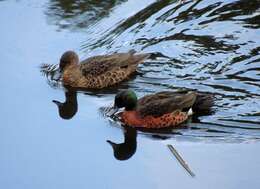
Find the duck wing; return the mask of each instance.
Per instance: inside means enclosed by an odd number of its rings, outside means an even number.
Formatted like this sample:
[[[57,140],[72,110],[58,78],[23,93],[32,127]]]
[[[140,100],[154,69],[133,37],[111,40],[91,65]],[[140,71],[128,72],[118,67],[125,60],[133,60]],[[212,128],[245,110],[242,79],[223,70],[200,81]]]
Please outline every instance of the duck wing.
[[[82,75],[87,76],[97,76],[109,71],[121,69],[127,69],[127,68],[132,66],[136,66],[150,56],[150,54],[139,54],[135,55],[134,52],[136,51],[132,50],[127,53],[115,53],[110,55],[106,55],[96,56],[89,58],[81,62],[80,69],[82,71]]]
[[[178,110],[182,111],[184,109],[188,109],[193,106],[196,100],[197,94],[194,92],[188,91],[190,92],[185,92],[183,91],[179,92],[163,91],[165,92],[160,92],[153,95],[149,95],[144,97],[138,100],[137,109],[137,110],[141,116],[141,117],[150,116],[158,117],[171,112]]]

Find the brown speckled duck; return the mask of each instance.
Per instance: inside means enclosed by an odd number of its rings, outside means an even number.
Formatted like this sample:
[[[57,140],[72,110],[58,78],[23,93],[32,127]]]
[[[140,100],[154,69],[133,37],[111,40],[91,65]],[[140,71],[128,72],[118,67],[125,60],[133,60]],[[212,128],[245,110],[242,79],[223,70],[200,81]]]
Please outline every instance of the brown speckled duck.
[[[150,54],[135,54],[135,50],[131,50],[127,53],[117,53],[109,55],[103,55],[91,57],[83,61],[79,65],[79,59],[77,54],[72,51],[68,51],[64,53],[61,57],[59,66],[62,73],[62,80],[64,84],[69,86],[78,88],[99,89],[111,86],[119,83],[122,81],[127,79],[130,75],[136,71],[137,66],[150,56]]]
[[[115,98],[114,106],[116,112],[116,108],[125,108],[123,112],[119,113],[119,116],[122,122],[129,126],[135,127],[152,128],[163,128],[172,126],[176,126],[182,123],[187,120],[189,115],[191,111],[188,110],[192,109],[196,113],[203,113],[207,114],[210,113],[213,103],[213,96],[209,94],[204,94],[198,93],[194,91],[176,91],[178,92],[166,91],[157,93],[149,95],[143,97],[138,100],[136,95],[134,91],[130,90],[126,90],[118,93]]]

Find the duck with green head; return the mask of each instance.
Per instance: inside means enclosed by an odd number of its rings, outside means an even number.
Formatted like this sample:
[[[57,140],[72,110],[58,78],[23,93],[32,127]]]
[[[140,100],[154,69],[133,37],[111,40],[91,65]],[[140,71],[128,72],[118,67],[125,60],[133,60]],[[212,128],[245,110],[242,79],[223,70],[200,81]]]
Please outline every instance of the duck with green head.
[[[105,88],[119,83],[128,78],[132,74],[136,71],[138,64],[142,63],[146,59],[151,55],[147,53],[141,54],[135,54],[135,50],[131,50],[126,53],[116,53],[108,55],[102,55],[91,57],[79,63],[79,58],[77,54],[73,51],[67,51],[61,56],[60,61],[59,67],[62,74],[62,78],[63,84],[69,86],[78,88],[97,89]]]
[[[194,112],[203,113],[209,113],[213,104],[213,97],[208,94],[202,94],[192,91],[176,91],[178,92],[166,91],[157,93],[145,96],[139,99],[137,97],[134,91],[130,90],[125,90],[118,93],[115,98],[114,105],[115,109],[121,108],[125,108],[124,111],[119,114],[121,121],[125,124],[129,126],[135,127],[152,128],[163,128],[172,126],[176,126],[182,123],[188,119],[189,114],[191,107]]]

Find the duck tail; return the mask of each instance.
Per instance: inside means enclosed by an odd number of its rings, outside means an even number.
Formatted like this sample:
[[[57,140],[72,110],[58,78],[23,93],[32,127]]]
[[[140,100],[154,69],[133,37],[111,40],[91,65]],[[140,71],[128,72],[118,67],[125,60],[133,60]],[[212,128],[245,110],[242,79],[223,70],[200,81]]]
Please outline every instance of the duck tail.
[[[134,56],[134,60],[135,64],[137,64],[144,63],[142,62],[150,57],[150,54],[149,53],[146,53],[142,54],[132,55]]]
[[[130,49],[128,53],[132,55],[136,53],[137,52],[133,49],[131,49],[131,51]]]
[[[210,94],[197,93],[197,96],[195,101],[192,107],[193,111],[197,114],[209,114],[213,113],[213,111],[212,107],[214,104],[214,96]]]
[[[151,55],[150,53],[134,54],[137,52],[133,49],[128,52],[131,54],[131,55],[133,59],[132,63],[134,64],[138,64],[143,62],[144,60],[149,58]]]

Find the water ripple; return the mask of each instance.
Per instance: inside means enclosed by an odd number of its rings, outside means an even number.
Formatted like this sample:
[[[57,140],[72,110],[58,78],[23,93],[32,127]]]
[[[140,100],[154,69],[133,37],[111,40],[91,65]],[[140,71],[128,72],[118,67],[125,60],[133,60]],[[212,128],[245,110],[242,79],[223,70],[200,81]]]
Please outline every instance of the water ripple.
[[[88,34],[84,40],[81,47],[82,53],[98,54],[101,52],[105,53],[126,51],[133,48],[137,51],[148,52],[152,53],[152,59],[146,62],[139,67],[140,74],[128,82],[123,84],[118,88],[132,88],[142,95],[163,90],[177,90],[181,88],[196,90],[216,95],[216,112],[212,115],[199,117],[196,122],[190,123],[190,129],[182,129],[177,132],[182,136],[205,137],[216,137],[225,138],[229,136],[260,139],[260,117],[259,113],[260,105],[260,11],[260,0],[201,0],[180,2],[173,0],[149,0],[142,2],[142,6],[137,6],[130,10],[128,6],[134,1],[128,1],[117,1],[109,6],[96,3],[91,10],[104,10],[108,6],[105,14],[97,12],[95,14],[100,15],[91,27],[74,24],[66,24],[67,28],[71,29],[76,28]],[[60,19],[75,23],[81,22],[82,18],[88,19],[89,10],[83,8],[86,3],[79,8],[62,7],[57,1],[52,1],[47,11],[47,17],[59,23]],[[73,15],[62,14],[70,11]],[[65,11],[59,12],[60,8]],[[89,23],[93,23],[90,18]]]

